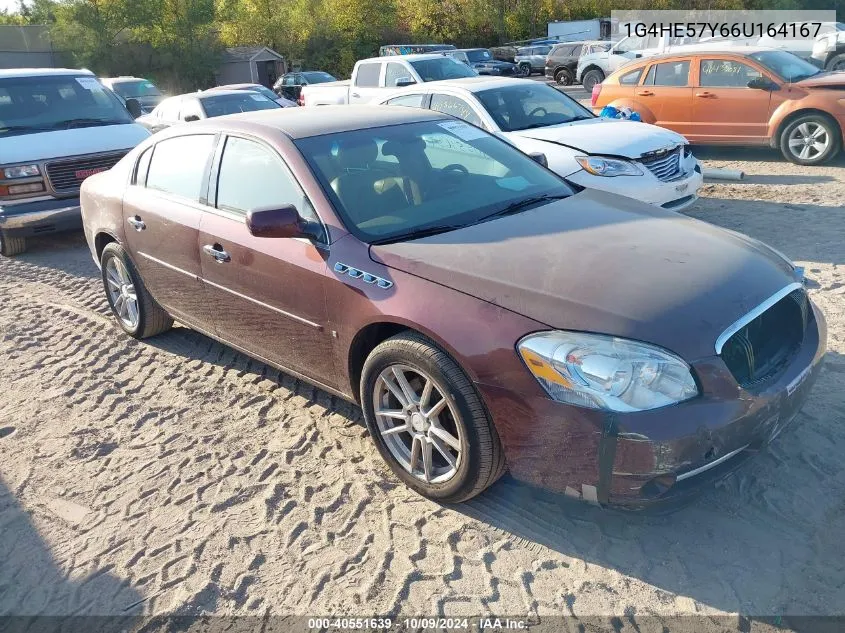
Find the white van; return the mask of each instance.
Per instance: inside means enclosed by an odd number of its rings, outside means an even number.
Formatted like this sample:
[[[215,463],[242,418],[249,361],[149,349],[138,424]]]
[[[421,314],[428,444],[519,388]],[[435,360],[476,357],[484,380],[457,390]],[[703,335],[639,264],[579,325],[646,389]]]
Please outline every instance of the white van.
[[[109,169],[131,149],[151,134],[137,123],[114,93],[104,87],[90,71],[66,69],[2,69],[0,73],[0,254],[8,257],[25,251],[27,237],[47,233],[78,229],[82,227],[79,200],[79,189],[83,180],[92,174]]]

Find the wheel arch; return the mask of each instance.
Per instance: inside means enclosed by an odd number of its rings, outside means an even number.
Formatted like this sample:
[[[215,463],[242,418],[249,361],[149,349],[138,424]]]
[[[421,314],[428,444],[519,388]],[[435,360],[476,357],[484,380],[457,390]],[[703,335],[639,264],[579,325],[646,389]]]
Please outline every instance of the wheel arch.
[[[597,71],[601,72],[604,77],[607,77],[607,75],[601,67],[594,63],[590,63],[589,65],[585,66],[581,74],[581,78],[589,72],[593,70],[597,70]]]
[[[808,115],[820,115],[830,120],[838,132],[840,141],[842,140],[842,129],[836,119],[826,111],[818,108],[807,107],[784,114],[776,123],[769,140],[769,145],[774,148],[780,147],[781,136],[788,125],[798,117]]]
[[[375,347],[384,341],[403,332],[415,333],[424,336],[450,356],[466,374],[470,381],[475,382],[476,378],[454,349],[434,333],[419,325],[397,318],[389,319],[382,319],[365,324],[354,335],[349,346],[347,356],[347,368],[350,392],[354,397],[356,402],[360,403],[360,382],[362,370],[367,358]]]
[[[107,231],[99,231],[94,238],[94,247],[97,263],[101,259],[103,250],[108,244],[113,242],[120,243],[119,239],[111,233]]]
[[[647,105],[630,98],[623,98],[614,99],[605,105],[619,109],[627,107],[633,111],[639,113],[642,121],[651,124],[656,124],[657,118]]]

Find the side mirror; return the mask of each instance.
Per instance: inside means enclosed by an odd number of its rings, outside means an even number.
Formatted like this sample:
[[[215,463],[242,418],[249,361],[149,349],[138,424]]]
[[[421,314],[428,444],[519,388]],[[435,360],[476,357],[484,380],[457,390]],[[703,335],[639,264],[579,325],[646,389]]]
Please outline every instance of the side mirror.
[[[770,91],[779,89],[778,85],[766,78],[761,76],[762,77],[756,77],[750,80],[746,84],[748,88]]]
[[[187,122],[199,121],[199,116],[194,114],[195,115],[189,115],[185,117],[184,116],[184,121]]]
[[[142,116],[142,109],[140,103],[137,99],[133,98],[128,98],[125,103],[125,107],[132,117],[136,119]]]
[[[531,153],[528,154],[530,158],[543,166],[548,168],[548,163],[546,155],[543,153]]]
[[[611,52],[612,54],[617,55],[621,55],[625,54],[625,52],[617,49],[612,49]]]
[[[404,77],[400,77],[396,79],[394,83],[395,87],[405,87],[410,86],[415,84],[417,82],[411,77],[408,76]]]
[[[279,238],[290,238],[303,237],[311,239],[318,237],[318,232],[306,221],[299,215],[298,211],[294,205],[288,205],[278,208],[253,209],[246,214],[246,224],[249,231],[254,237]]]

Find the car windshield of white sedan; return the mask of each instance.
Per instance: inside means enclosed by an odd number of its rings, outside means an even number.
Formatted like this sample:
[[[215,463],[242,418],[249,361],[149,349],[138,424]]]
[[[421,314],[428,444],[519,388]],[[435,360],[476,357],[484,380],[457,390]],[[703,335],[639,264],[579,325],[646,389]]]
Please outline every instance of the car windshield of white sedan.
[[[118,94],[125,99],[152,96],[161,96],[161,93],[154,84],[146,80],[135,80],[133,81],[122,81],[113,83],[113,90]]]
[[[466,65],[450,57],[444,56],[438,58],[413,61],[411,65],[424,82],[454,79],[476,76],[478,74]]]
[[[758,62],[788,82],[797,82],[808,78],[822,72],[819,68],[795,55],[785,51],[767,50],[750,54],[749,57]]]
[[[508,132],[568,123],[574,121],[594,118],[593,114],[574,100],[548,85],[530,82],[522,82],[526,85],[512,85],[480,91],[475,95],[502,131]]]
[[[132,123],[133,119],[115,95],[104,87],[97,79],[89,75],[46,75],[31,77],[13,77],[0,79],[0,136],[50,130]]]
[[[206,113],[209,118],[243,112],[279,108],[279,104],[257,93],[247,91],[236,94],[231,94],[203,97],[200,100]]]
[[[465,122],[445,119],[304,138],[294,142],[306,159],[349,230],[362,240],[371,243],[410,239],[474,224],[497,215],[513,213],[544,203],[550,198],[570,196],[573,191],[563,180],[505,142]]]

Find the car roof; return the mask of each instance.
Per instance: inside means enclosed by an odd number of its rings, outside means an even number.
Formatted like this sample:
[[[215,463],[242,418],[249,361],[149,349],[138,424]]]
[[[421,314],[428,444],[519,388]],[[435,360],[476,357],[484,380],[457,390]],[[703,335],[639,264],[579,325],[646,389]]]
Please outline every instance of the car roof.
[[[90,70],[84,69],[49,68],[15,68],[11,69],[0,69],[0,78],[19,77],[57,76],[70,75],[79,75],[92,76],[94,75]]]
[[[265,131],[279,131],[294,139],[401,124],[435,120],[452,120],[449,116],[429,110],[415,108],[383,107],[372,105],[330,105],[317,107],[283,108],[240,113],[193,123],[191,127],[196,131],[200,126],[213,128],[230,127],[238,130]]]
[[[391,55],[376,57],[361,60],[357,63],[372,62],[381,62],[401,59],[411,61],[434,59],[441,59],[444,57],[444,53],[453,52],[458,49],[450,49],[431,53],[412,54],[404,55]]]
[[[113,83],[120,83],[134,81],[148,81],[148,79],[131,76],[121,76],[119,77],[104,77],[98,78],[102,81],[107,81]]]
[[[187,97],[191,97],[204,98],[212,96],[215,97],[229,95],[233,95],[244,96],[244,90],[236,89],[227,88],[223,89],[217,89],[211,90],[212,95],[207,94],[209,90],[204,91],[197,93],[188,93],[180,96]]]
[[[443,88],[458,89],[473,93],[497,87],[527,85],[533,86],[542,85],[537,82],[521,78],[482,76],[478,76],[428,82],[414,85],[397,92],[393,92],[384,98],[391,98],[400,94],[413,94],[418,93],[422,90],[426,92],[432,92]]]
[[[209,88],[203,92],[214,91],[212,92],[235,91],[242,91],[245,89],[253,88],[257,88],[264,87],[260,84],[252,83],[239,83],[235,84],[230,84]]]
[[[654,60],[684,57],[705,54],[733,55],[740,56],[748,56],[755,53],[770,51],[779,51],[780,49],[770,47],[750,46],[728,46],[713,44],[692,44],[676,47],[675,51],[653,55],[634,60],[637,64]],[[635,64],[626,64],[620,68],[627,68]]]

